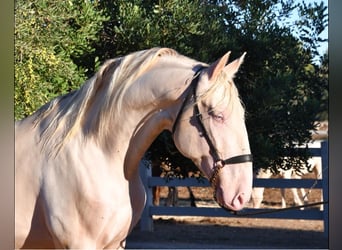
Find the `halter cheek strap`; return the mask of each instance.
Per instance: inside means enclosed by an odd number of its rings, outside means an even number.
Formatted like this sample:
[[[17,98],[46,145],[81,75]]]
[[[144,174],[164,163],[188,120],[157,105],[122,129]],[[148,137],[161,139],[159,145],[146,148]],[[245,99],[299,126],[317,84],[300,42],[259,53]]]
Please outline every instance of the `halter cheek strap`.
[[[202,66],[195,72],[195,73],[191,82],[188,88],[189,88],[188,93],[183,102],[178,112],[172,128],[172,133],[173,135],[175,131],[179,122],[180,118],[187,103],[189,103],[191,98],[193,97],[196,101],[196,90],[199,78],[200,73],[203,68],[206,68]],[[190,88],[192,88],[192,92],[191,90]]]

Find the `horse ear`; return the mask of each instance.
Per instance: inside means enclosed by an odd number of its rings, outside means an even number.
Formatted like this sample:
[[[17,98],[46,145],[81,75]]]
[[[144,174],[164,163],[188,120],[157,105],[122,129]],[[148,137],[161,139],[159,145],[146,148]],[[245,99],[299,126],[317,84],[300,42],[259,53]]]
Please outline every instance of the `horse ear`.
[[[209,81],[215,80],[219,74],[224,68],[228,60],[229,56],[231,52],[230,51],[227,53],[219,59],[213,63],[212,63],[208,69]]]
[[[227,74],[228,75],[229,75],[233,78],[236,73],[238,70],[243,61],[246,54],[246,52],[244,52],[242,56],[239,58],[230,63],[226,66],[225,67],[224,69]]]

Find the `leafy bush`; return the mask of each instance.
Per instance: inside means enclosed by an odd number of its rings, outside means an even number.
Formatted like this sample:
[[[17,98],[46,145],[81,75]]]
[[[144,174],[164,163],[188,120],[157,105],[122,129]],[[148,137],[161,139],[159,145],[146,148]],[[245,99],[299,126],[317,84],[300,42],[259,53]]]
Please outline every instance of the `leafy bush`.
[[[93,44],[98,39],[97,34],[105,18],[102,12],[94,10],[97,2],[85,0],[75,0],[63,1],[41,0],[29,1],[17,0],[15,8],[15,118],[20,119],[32,113],[38,108],[54,97],[65,93],[79,86],[86,78],[86,68],[74,63],[85,54],[94,51]]]

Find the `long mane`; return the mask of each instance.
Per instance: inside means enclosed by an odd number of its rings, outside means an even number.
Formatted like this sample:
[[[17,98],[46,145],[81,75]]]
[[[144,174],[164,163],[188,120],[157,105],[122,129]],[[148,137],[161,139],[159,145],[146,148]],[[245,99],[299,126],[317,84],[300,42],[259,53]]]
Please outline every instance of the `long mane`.
[[[132,53],[126,56],[108,60],[102,65],[96,74],[82,85],[80,89],[74,91],[62,96],[56,98],[42,107],[34,114],[35,118],[34,125],[40,127],[40,137],[43,147],[46,147],[49,151],[59,150],[63,145],[67,138],[71,137],[73,133],[81,128],[86,136],[95,133],[102,135],[106,134],[108,123],[109,125],[110,114],[119,114],[122,106],[123,96],[125,92],[134,81],[138,77],[152,66],[157,61],[160,56],[167,55],[178,56],[179,54],[174,50],[166,48],[153,48],[148,50],[144,50]],[[85,121],[87,113],[92,111],[95,113],[91,126],[81,126]],[[91,110],[93,103],[100,100],[102,102],[97,104],[98,110]],[[95,98],[100,91],[105,94],[100,98]]]
[[[179,54],[175,50],[167,48],[153,48],[148,50],[144,50],[129,54],[129,55],[108,60],[103,64],[95,75],[84,83],[79,89],[62,96],[58,97],[41,107],[32,117],[34,120],[33,125],[39,128],[39,138],[41,143],[41,147],[51,155],[56,155],[63,146],[66,141],[73,136],[75,132],[82,130],[83,137],[86,139],[93,136],[101,147],[105,149],[109,147],[107,139],[111,131],[111,122],[114,116],[121,116],[124,95],[137,78],[147,71],[158,62],[159,58],[166,55],[173,57],[176,62],[194,65],[206,65]],[[230,77],[223,74],[217,80],[199,99],[208,97],[219,88],[222,94],[222,101],[229,101],[232,105],[238,98],[237,91]]]
[[[226,73],[222,71],[219,75],[214,83],[203,93],[198,97],[198,102],[206,98],[211,98],[212,94],[215,92],[221,93],[221,99],[216,100],[217,104],[221,104],[227,107],[228,108],[228,112],[230,112],[234,109],[241,107],[240,112],[244,113],[244,105],[239,95],[238,90],[233,80],[234,76],[230,76],[226,74]],[[211,108],[215,109],[215,106]]]

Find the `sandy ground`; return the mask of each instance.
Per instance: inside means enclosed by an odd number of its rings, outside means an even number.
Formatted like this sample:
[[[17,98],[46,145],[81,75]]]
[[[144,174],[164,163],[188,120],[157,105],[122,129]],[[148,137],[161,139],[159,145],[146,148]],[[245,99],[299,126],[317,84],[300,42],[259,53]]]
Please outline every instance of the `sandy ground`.
[[[309,249],[328,248],[328,238],[323,235],[323,221],[317,220],[294,220],[272,219],[242,218],[202,217],[191,217],[179,216],[175,217],[161,216],[154,216],[154,232],[145,232],[141,231],[138,224],[127,239],[127,243],[126,248],[131,249],[206,249],[239,249],[243,248],[254,249],[266,248],[267,249]],[[265,189],[263,207],[276,208],[280,208],[280,194],[279,189],[269,188]],[[213,203],[211,189],[199,187],[192,189],[195,196],[197,206],[202,206],[206,204]],[[188,191],[184,188],[179,188],[179,206],[190,205]],[[309,202],[318,202],[320,198],[320,190],[311,190],[309,197]],[[161,195],[161,205],[165,205],[165,199],[167,196],[167,188],[163,188]],[[286,190],[286,198],[289,205],[292,206],[292,194]]]

